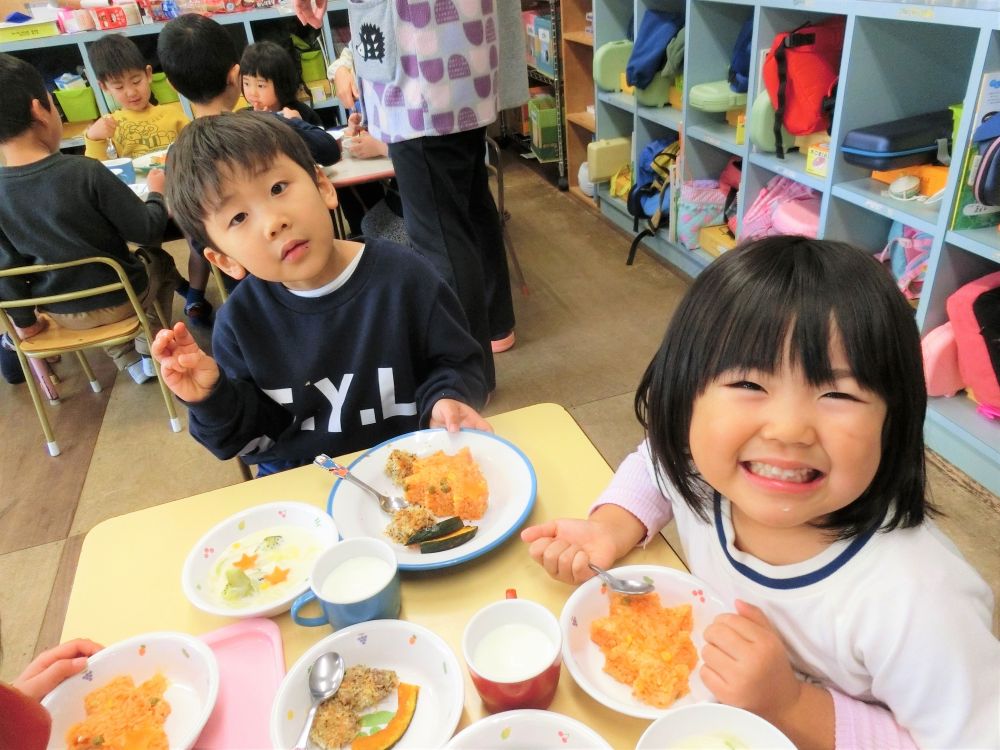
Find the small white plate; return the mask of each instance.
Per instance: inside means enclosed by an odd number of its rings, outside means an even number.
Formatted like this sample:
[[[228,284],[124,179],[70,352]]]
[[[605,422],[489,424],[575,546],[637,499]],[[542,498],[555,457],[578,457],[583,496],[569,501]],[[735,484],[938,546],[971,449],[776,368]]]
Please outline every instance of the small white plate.
[[[721,704],[714,703],[693,705],[671,709],[649,726],[637,743],[636,750],[663,750],[667,748],[685,748],[687,742],[697,739],[709,738],[717,740],[716,745],[700,745],[704,747],[716,746],[724,748],[726,740],[738,742],[735,746],[749,750],[795,750],[795,746],[786,736],[770,723],[758,716],[745,710]]]
[[[611,746],[593,730],[575,719],[550,711],[526,709],[505,712],[486,717],[467,727],[456,735],[445,747],[451,750],[517,750],[561,748],[568,750],[611,750]]]
[[[469,430],[451,433],[442,428],[414,432],[392,439],[372,448],[353,462],[349,468],[354,475],[384,494],[401,494],[384,470],[391,450],[400,449],[424,457],[441,450],[450,455],[467,446],[486,479],[489,491],[488,509],[481,520],[467,522],[480,528],[471,541],[450,550],[426,554],[389,542],[396,552],[400,570],[425,570],[457,565],[477,557],[495,548],[517,531],[527,518],[535,502],[537,483],[533,466],[522,451],[509,442],[491,433]],[[370,494],[340,479],[332,488],[327,507],[344,539],[359,536],[375,537],[390,542],[384,531],[390,520]]]
[[[598,702],[620,713],[641,718],[656,719],[674,707],[715,700],[714,696],[703,683],[699,674],[701,651],[704,645],[703,631],[719,614],[728,611],[719,598],[709,590],[705,584],[689,574],[670,568],[647,565],[634,565],[615,568],[610,572],[619,577],[651,581],[660,597],[661,605],[671,607],[691,603],[693,614],[692,640],[700,658],[690,678],[690,693],[679,699],[669,708],[660,709],[640,701],[632,696],[632,687],[616,680],[604,671],[605,657],[590,636],[591,622],[609,614],[609,598],[600,579],[595,577],[580,585],[564,605],[560,618],[563,640],[563,659],[568,670],[580,687]]]
[[[309,575],[297,586],[290,586],[280,599],[244,608],[224,606],[202,589],[210,579],[211,571],[219,557],[224,554],[229,546],[250,534],[274,526],[295,526],[307,531],[316,541],[315,553],[296,562],[310,572],[318,554],[337,543],[339,537],[334,521],[320,508],[302,502],[283,501],[257,506],[237,513],[223,520],[211,529],[196,543],[187,556],[182,570],[181,581],[184,594],[192,604],[203,611],[220,616],[241,618],[256,617],[271,617],[288,610],[295,599],[309,589]]]
[[[401,682],[419,686],[416,710],[411,723],[395,749],[441,747],[451,736],[462,714],[464,703],[464,679],[457,657],[441,638],[424,627],[401,620],[376,620],[351,626],[326,637],[303,654],[291,668],[280,686],[272,707],[270,726],[270,740],[275,749],[293,748],[311,703],[308,685],[308,670],[320,655],[329,651],[339,652],[348,667],[361,664],[374,668],[395,670]],[[387,711],[396,708],[396,694],[385,700]]]
[[[52,728],[48,749],[65,748],[65,735],[72,725],[85,719],[84,697],[119,676],[130,675],[136,686],[161,672],[169,683],[164,696],[172,709],[163,726],[171,748],[187,749],[195,743],[215,705],[219,687],[219,675],[216,659],[210,648],[200,640],[184,633],[154,632],[133,637],[107,647],[88,659],[88,666],[83,672],[68,679],[42,700],[42,704],[52,716]]]

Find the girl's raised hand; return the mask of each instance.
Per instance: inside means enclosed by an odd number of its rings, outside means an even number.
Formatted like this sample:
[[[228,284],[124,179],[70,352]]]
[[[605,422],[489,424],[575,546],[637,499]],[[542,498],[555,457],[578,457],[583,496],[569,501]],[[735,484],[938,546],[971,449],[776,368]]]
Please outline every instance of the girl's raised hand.
[[[150,349],[152,355],[160,364],[162,377],[171,391],[184,401],[192,403],[204,400],[213,389],[219,378],[219,369],[215,360],[202,351],[183,322],[178,322],[171,328],[162,329],[157,335]]]
[[[617,550],[611,534],[606,533],[602,524],[591,520],[575,519],[559,519],[522,529],[521,540],[529,544],[529,554],[537,562],[555,579],[569,584],[579,584],[594,576],[587,562],[606,568],[611,566],[617,558]]]

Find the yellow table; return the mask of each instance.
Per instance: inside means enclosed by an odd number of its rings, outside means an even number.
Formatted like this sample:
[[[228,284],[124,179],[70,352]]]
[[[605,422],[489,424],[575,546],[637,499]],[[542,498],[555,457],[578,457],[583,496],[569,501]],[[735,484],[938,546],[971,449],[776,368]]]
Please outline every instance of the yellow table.
[[[63,639],[83,636],[108,644],[144,632],[166,629],[201,634],[233,622],[198,611],[184,598],[180,583],[181,567],[189,550],[209,527],[237,511],[267,502],[289,498],[325,507],[334,477],[314,467],[309,466],[110,519],[91,529],[84,542],[63,628]],[[526,546],[515,536],[496,550],[456,568],[403,573],[401,618],[426,626],[449,643],[461,663],[461,635],[470,616],[482,606],[503,598],[507,588],[517,588],[519,597],[539,602],[558,616],[573,588],[552,580],[528,555]],[[521,448],[534,464],[538,481],[537,500],[528,524],[560,516],[582,516],[611,477],[610,468],[569,414],[560,405],[540,404],[492,417],[495,432]],[[650,722],[621,715],[594,701],[578,687],[564,667],[552,710],[584,721],[616,748],[632,747]],[[306,628],[295,625],[287,613],[274,618],[281,630],[287,666],[292,664],[311,645],[331,632],[327,627]],[[628,564],[653,563],[683,569],[682,563],[662,538],[657,535],[645,549],[637,549],[627,557]],[[465,676],[465,709],[459,727],[463,728],[486,714],[466,671]]]

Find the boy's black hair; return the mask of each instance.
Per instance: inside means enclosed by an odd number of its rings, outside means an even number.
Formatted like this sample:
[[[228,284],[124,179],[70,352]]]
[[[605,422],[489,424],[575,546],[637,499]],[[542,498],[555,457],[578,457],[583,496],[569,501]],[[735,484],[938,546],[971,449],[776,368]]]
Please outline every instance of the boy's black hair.
[[[188,238],[207,247],[216,247],[208,235],[204,222],[206,214],[216,209],[223,193],[224,183],[248,175],[255,175],[270,167],[279,156],[287,156],[315,179],[315,163],[304,142],[295,130],[273,114],[244,111],[197,118],[184,128],[169,151],[166,166],[166,197],[176,223]]]
[[[88,47],[88,54],[98,82],[105,83],[111,78],[121,77],[132,71],[140,71],[144,72],[148,64],[138,46],[129,38],[121,34],[110,34],[99,39]]]
[[[276,96],[281,107],[289,106],[297,101],[299,87],[302,82],[300,69],[291,54],[277,43],[269,41],[263,41],[246,46],[240,61],[240,73],[270,80],[274,86]]]
[[[646,430],[653,458],[692,510],[707,521],[712,496],[691,460],[689,438],[694,402],[714,378],[733,368],[777,372],[787,354],[802,368],[809,382],[818,385],[832,381],[829,347],[833,330],[839,334],[850,368],[859,385],[879,395],[887,404],[880,463],[870,486],[855,501],[815,524],[848,539],[884,524],[884,530],[917,526],[935,509],[926,498],[923,424],[927,400],[922,368],[920,341],[912,310],[885,270],[870,255],[845,243],[781,236],[753,241],[724,254],[699,275],[675,312],[659,349],[644,374],[635,398],[635,413]]]
[[[239,61],[239,54],[232,38],[223,26],[211,19],[195,13],[188,13],[170,20],[164,27],[157,40],[157,54],[162,68],[171,84],[180,94],[194,103],[201,104],[211,101],[224,92],[229,72]]]
[[[40,73],[28,63],[17,57],[4,53],[0,53],[0,143],[3,143],[25,132],[32,124],[31,101],[37,99],[47,111],[51,108],[49,95]]]

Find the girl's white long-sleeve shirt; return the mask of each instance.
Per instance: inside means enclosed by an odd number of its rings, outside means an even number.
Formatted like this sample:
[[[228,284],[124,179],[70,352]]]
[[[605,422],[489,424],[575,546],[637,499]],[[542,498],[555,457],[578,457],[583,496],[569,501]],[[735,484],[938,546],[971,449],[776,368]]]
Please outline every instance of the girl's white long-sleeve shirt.
[[[887,707],[900,727],[909,733],[917,746],[927,748],[1000,748],[1000,642],[991,634],[992,591],[932,521],[918,527],[868,535],[834,543],[814,558],[791,565],[772,566],[736,548],[728,499],[715,496],[708,524],[695,514],[671,485],[661,491],[646,442],[623,463],[592,509],[610,503],[628,510],[647,527],[647,538],[675,519],[689,569],[729,605],[737,598],[760,607],[782,635],[796,671],[834,693],[837,728],[837,747],[881,747],[894,732],[878,714],[843,697]],[[906,748],[904,732],[892,741]]]

